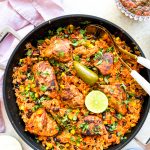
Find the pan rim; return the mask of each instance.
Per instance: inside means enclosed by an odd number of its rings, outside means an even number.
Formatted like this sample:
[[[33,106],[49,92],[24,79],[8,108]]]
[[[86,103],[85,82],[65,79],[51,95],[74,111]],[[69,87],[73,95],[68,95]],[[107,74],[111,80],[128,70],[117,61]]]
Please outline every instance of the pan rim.
[[[3,81],[3,94],[4,104],[8,118],[11,123],[13,127],[17,133],[31,148],[36,149],[38,150],[36,146],[28,140],[22,132],[21,132],[13,121],[13,119],[10,112],[9,113],[9,109],[7,105],[7,98],[5,90],[6,88],[6,84],[5,82],[7,78],[7,74],[10,64],[14,57],[14,56],[19,48],[28,37],[29,37],[38,30],[48,24],[52,24],[50,23],[53,22],[63,19],[71,18],[76,17],[86,18],[88,19],[90,18],[104,22],[113,26],[122,32],[137,46],[141,53],[144,58],[145,56],[142,50],[137,43],[127,32],[117,25],[109,21],[102,18],[90,15],[80,14],[72,14],[70,15],[66,15],[54,18],[43,23],[36,27],[25,36],[19,43],[16,47],[12,54],[11,55],[8,61],[5,71]],[[116,144],[115,150],[119,150],[126,146],[136,135],[139,132],[143,125],[147,117],[149,111],[150,105],[150,96],[148,99],[148,104],[142,119],[141,122],[138,122],[138,126],[136,126],[136,128],[132,135],[123,143],[120,143],[123,145],[119,145],[118,143],[118,148]],[[150,82],[150,72],[147,68],[148,79]],[[110,150],[111,150],[111,148],[107,148]]]

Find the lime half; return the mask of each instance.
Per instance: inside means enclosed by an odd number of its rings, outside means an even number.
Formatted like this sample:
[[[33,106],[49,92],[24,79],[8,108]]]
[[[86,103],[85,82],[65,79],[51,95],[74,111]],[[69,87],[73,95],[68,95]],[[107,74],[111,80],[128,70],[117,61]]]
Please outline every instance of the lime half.
[[[106,109],[108,106],[108,99],[106,95],[102,92],[98,90],[94,90],[92,91],[86,96],[85,100],[85,104],[88,110],[94,113],[101,113],[106,110]]]

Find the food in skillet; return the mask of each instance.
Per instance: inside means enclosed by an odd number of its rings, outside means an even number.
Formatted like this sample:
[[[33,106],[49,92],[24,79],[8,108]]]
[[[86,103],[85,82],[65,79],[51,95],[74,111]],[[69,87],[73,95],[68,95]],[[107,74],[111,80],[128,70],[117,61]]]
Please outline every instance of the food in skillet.
[[[102,35],[101,37],[97,38],[92,35],[87,34],[84,29],[69,24],[67,27],[59,28],[55,31],[49,31],[49,37],[38,41],[37,46],[33,46],[30,42],[26,46],[26,57],[20,59],[18,66],[14,67],[13,77],[13,81],[16,99],[20,112],[21,117],[25,123],[25,130],[35,135],[36,140],[41,142],[45,149],[48,150],[52,149],[55,150],[91,150],[93,149],[98,150],[107,149],[110,145],[119,144],[122,140],[126,140],[126,133],[129,133],[136,124],[140,116],[140,112],[142,107],[143,98],[146,94],[142,89],[130,75],[128,69],[124,67],[118,59],[113,47],[110,45],[112,44],[107,35]],[[99,108],[94,108],[91,101],[95,102],[96,101],[90,94],[98,93],[98,97],[103,96],[103,101],[108,100],[107,107],[97,113]],[[141,66],[124,54],[119,54],[121,58],[125,60],[132,69],[140,71]],[[132,52],[132,50],[118,37],[114,37],[117,44],[126,50]],[[139,51],[135,49],[135,53],[139,56]],[[85,100],[87,100],[87,107],[85,106]],[[87,108],[96,112],[89,111]]]

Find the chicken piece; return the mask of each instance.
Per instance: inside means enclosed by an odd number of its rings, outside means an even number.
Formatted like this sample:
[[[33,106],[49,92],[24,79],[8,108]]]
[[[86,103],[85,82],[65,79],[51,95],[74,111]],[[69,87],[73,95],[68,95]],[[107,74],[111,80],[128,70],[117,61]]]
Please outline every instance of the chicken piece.
[[[44,100],[42,103],[42,105],[45,109],[46,107],[46,109],[49,113],[51,111],[55,112],[59,112],[60,108],[60,101],[56,99],[52,99],[54,100]]]
[[[67,39],[62,39],[58,37],[54,36],[55,37],[52,37],[49,43],[50,43],[45,49],[41,49],[40,52],[41,56],[44,57],[54,58],[59,61],[62,62],[66,62],[70,60],[71,60],[72,57],[71,52],[72,54],[72,49],[71,42]]]
[[[89,115],[87,116],[82,120],[77,123],[77,128],[78,126],[79,132],[83,135],[91,136],[94,135],[103,135],[107,133],[106,129],[103,123],[102,122],[101,118],[97,117],[98,116]]]
[[[73,53],[77,55],[81,55],[86,58],[90,57],[91,56],[96,53],[99,49],[97,46],[94,46],[90,48],[86,48],[85,46],[82,46],[75,48],[73,52]]]
[[[36,82],[36,85],[37,83],[40,87],[43,86],[44,86],[45,90],[44,88],[45,92],[46,90],[50,91],[57,90],[58,88],[58,86],[54,72],[54,70],[52,66],[51,67],[48,61],[41,61],[35,64],[34,65],[32,69],[32,71],[33,71]]]
[[[126,104],[124,102],[126,99],[126,93],[122,87],[121,86],[123,85],[119,84],[115,84],[117,85],[100,85],[100,90],[104,92],[106,95],[110,97],[109,100],[109,106],[110,106],[120,113],[124,115],[126,114],[127,110]]]
[[[71,135],[72,137],[71,133],[70,133],[66,130],[64,130],[61,134],[57,136],[56,140],[60,142],[61,143],[69,143],[70,141]]]
[[[105,55],[104,53],[101,59],[102,60],[97,61],[96,59],[96,63],[95,61],[94,66],[98,68],[101,73],[101,74],[106,75],[110,74],[112,72],[113,66],[113,54],[111,53],[105,53]],[[98,62],[102,61],[101,62],[101,63]]]
[[[61,96],[61,100],[62,100],[64,104],[68,105],[70,107],[74,108],[79,107],[83,107],[84,105],[84,98],[82,94],[77,88],[77,87],[73,85],[70,85],[66,86],[63,90],[62,89],[60,94]]]
[[[31,117],[26,124],[25,130],[30,132],[31,133],[42,136],[52,136],[58,133],[58,127],[56,123],[46,112],[44,108],[41,108],[39,109],[35,112],[33,113]]]

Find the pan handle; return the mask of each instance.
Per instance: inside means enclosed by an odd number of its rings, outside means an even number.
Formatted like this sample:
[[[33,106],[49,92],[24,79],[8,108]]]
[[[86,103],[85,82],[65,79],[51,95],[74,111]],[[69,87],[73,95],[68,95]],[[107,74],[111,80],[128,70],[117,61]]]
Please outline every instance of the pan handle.
[[[0,44],[6,36],[10,33],[16,37],[19,41],[22,39],[20,35],[18,34],[17,33],[14,29],[9,26],[5,26],[5,27],[1,29],[0,34]]]
[[[12,28],[10,26],[6,26],[0,29],[0,44],[8,34],[11,34],[15,36],[13,37],[15,37],[20,41],[22,39],[20,35]],[[4,60],[1,60],[0,65],[0,70],[5,70],[6,65],[1,62]]]

